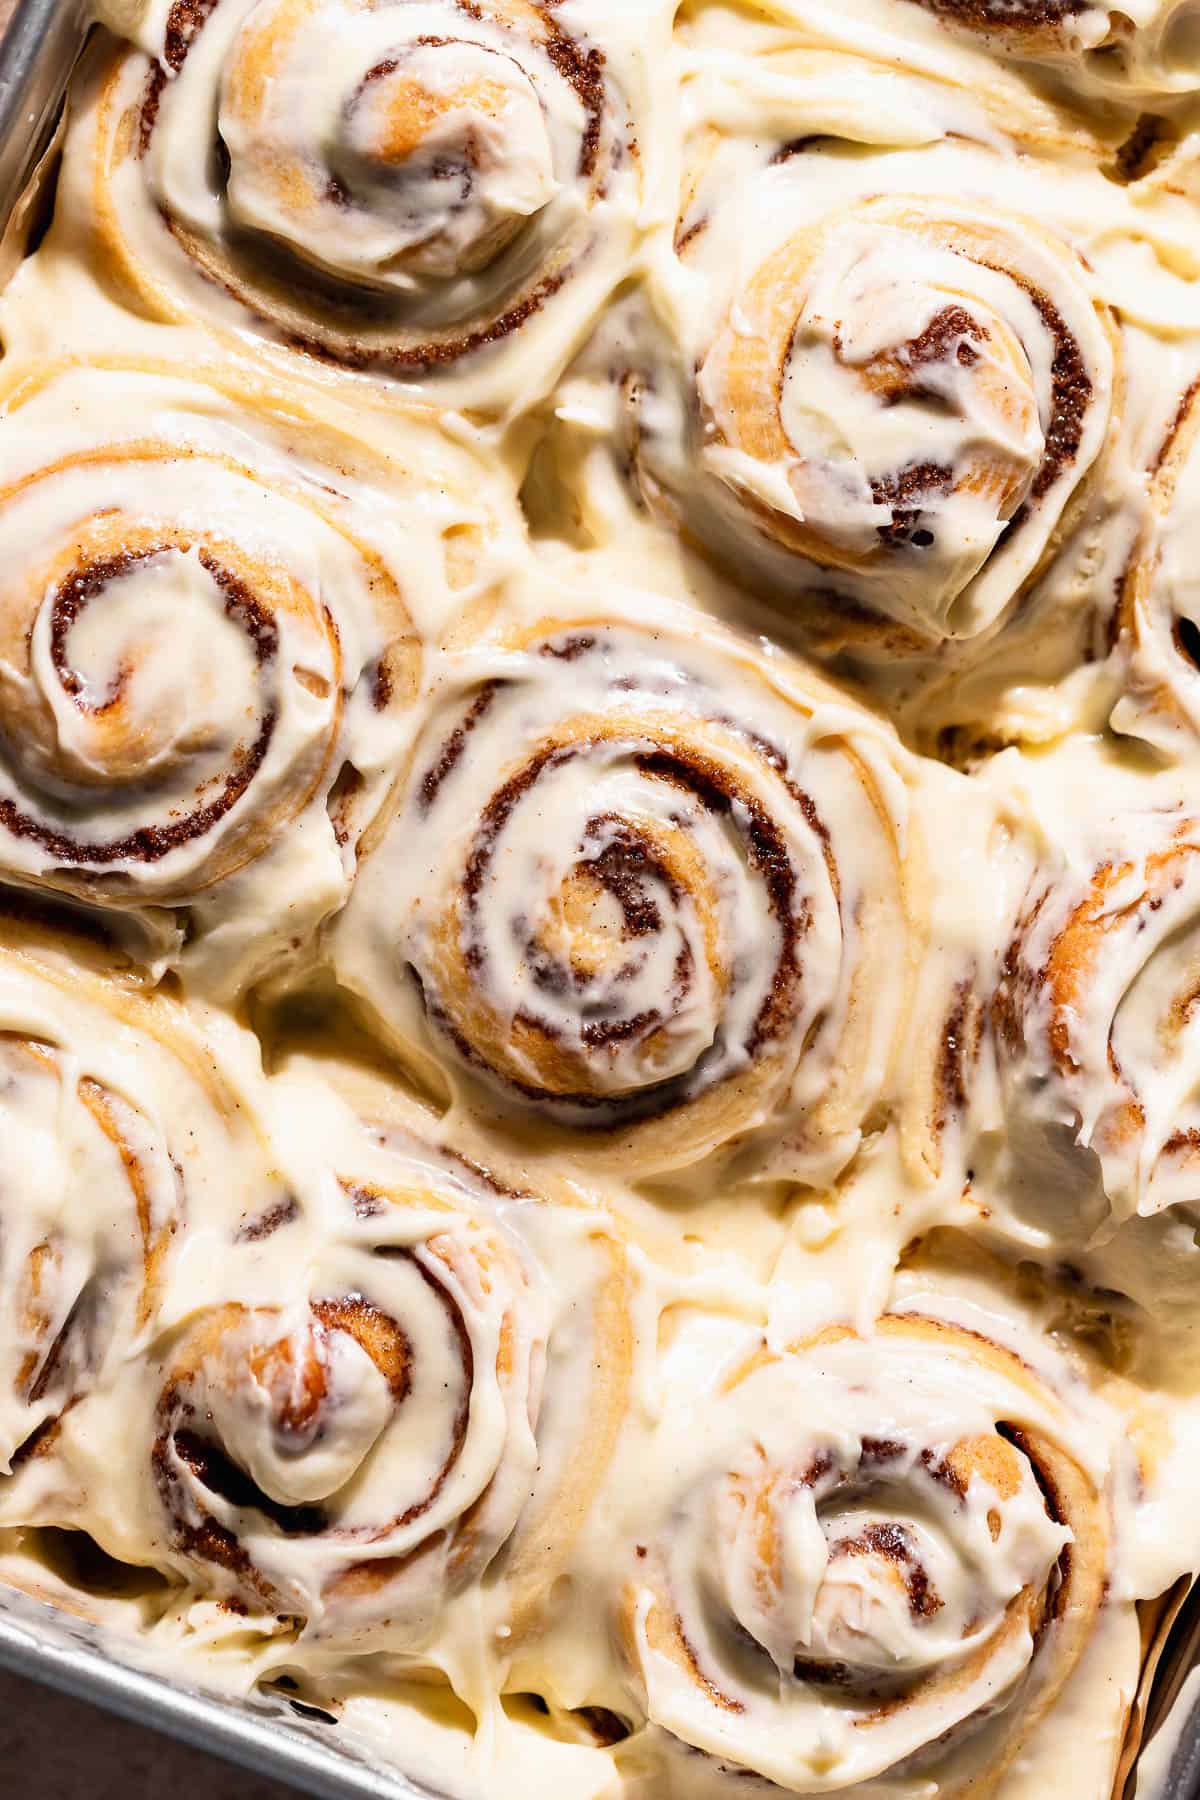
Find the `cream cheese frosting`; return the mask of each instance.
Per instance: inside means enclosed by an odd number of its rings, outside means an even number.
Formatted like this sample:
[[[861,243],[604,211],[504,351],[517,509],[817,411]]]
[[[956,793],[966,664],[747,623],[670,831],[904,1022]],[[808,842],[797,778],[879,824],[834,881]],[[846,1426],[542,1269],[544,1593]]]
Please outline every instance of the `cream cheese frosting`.
[[[698,1800],[844,1793],[874,1800],[1044,1800],[1061,1790],[1125,1800],[1158,1655],[1200,1559],[1200,1120],[1197,1116],[1200,353],[1200,28],[1194,6],[847,0],[110,0],[73,81],[51,217],[0,306],[0,1117],[10,1154],[0,1184],[0,1582],[69,1611],[110,1655],[232,1700],[297,1707],[334,1748],[453,1799]]]

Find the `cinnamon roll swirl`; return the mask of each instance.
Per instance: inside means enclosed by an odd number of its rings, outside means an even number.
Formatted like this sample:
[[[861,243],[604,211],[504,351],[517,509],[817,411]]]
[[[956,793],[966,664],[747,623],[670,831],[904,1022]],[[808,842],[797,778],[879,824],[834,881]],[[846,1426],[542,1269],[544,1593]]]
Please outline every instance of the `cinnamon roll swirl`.
[[[1196,86],[1198,16],[1191,0],[1135,0],[1127,6],[1072,0],[916,0],[855,0],[851,16],[888,35],[887,51],[897,60],[944,69],[950,47],[940,31],[955,40],[951,54],[991,53],[1022,74],[1048,76],[1075,98],[1104,95],[1117,104],[1188,94]],[[752,15],[777,27],[806,27],[820,44],[831,28],[804,0],[753,0]],[[705,15],[708,0],[684,8],[684,16]],[[917,15],[923,14],[936,31],[923,34]],[[880,39],[856,41],[880,54]],[[933,51],[923,62],[922,48]]]
[[[679,1763],[681,1792],[735,1791],[753,1773],[787,1793],[896,1792],[897,1781],[946,1795],[991,1793],[1084,1654],[1105,1603],[1113,1530],[1107,1443],[1081,1426],[1078,1396],[1064,1367],[1028,1365],[1000,1342],[939,1318],[901,1312],[883,1317],[868,1338],[837,1327],[786,1351],[758,1348],[725,1372],[718,1385],[665,1419],[669,1479],[657,1501],[658,1523],[643,1525],[623,1598],[623,1633],[640,1703],[669,1763]]]
[[[9,1325],[0,1348],[0,1462],[7,1473],[52,1453],[64,1416],[146,1344],[153,1328],[170,1263],[191,1209],[212,1201],[218,1188],[232,1205],[248,1189],[270,1193],[263,1148],[252,1128],[239,1120],[237,1094],[215,1073],[211,1048],[196,1032],[180,1007],[161,997],[145,997],[88,968],[89,946],[5,916],[0,922],[0,1119],[6,1153],[0,1187],[0,1288]],[[76,952],[73,964],[61,954],[64,945]]]
[[[1200,823],[1176,811],[1117,815],[1091,848],[1085,846],[1034,882],[1009,950],[993,1008],[1002,1073],[1015,1129],[1032,1122],[1049,1142],[1071,1147],[1081,1182],[1097,1175],[1115,1219],[1146,1216],[1200,1199],[1200,1117],[1193,1043],[1200,933]]]
[[[889,738],[834,694],[678,628],[671,614],[655,627],[595,618],[544,620],[452,670],[423,727],[404,785],[333,951],[341,978],[435,1081],[437,1056],[448,1054],[494,1111],[565,1129],[577,1153],[629,1161],[640,1171],[683,1165],[771,1119],[788,1125],[788,1157],[816,1178],[844,1164],[883,1088],[917,934],[920,897],[909,846],[906,789]]]
[[[165,1371],[153,1453],[153,1472],[175,1556],[192,1566],[200,1583],[261,1610],[314,1617],[322,1630],[353,1634],[355,1617],[381,1629],[397,1616],[412,1626],[440,1580],[463,1584],[480,1574],[514,1526],[536,1459],[528,1414],[536,1412],[539,1341],[527,1328],[524,1274],[502,1246],[444,1232],[433,1245],[394,1259],[385,1304],[353,1291],[277,1308],[224,1307],[198,1321]],[[471,1434],[472,1410],[492,1416],[492,1431]]]
[[[229,392],[140,368],[60,366],[15,373],[5,389],[0,476],[0,871],[111,907],[191,908],[194,925],[226,925],[229,934],[277,927],[282,882],[295,931],[345,897],[358,839],[404,737],[421,661],[388,534],[403,530],[406,568],[435,607],[439,591],[452,603],[449,538],[483,530],[487,515],[449,459],[413,424],[422,481],[441,465],[446,486],[406,511],[418,468],[372,453],[306,411],[301,400],[245,381]]]
[[[522,339],[522,387],[532,363],[551,368],[579,329],[577,309],[562,306],[568,287],[581,287],[591,307],[621,273],[636,185],[636,148],[601,42],[543,0],[411,0],[368,6],[329,0],[164,0],[147,8],[137,28],[138,48],[107,41],[95,56],[88,87],[89,126],[79,134],[78,203],[94,214],[98,253],[127,296],[157,319],[203,319],[350,369],[411,381],[471,365],[472,399],[494,396],[497,353],[514,336]]]
[[[1176,761],[1194,749],[1200,729],[1200,584],[1197,580],[1193,524],[1200,501],[1200,383],[1193,383],[1186,391],[1148,475],[1146,519],[1123,572],[1114,624],[1116,659],[1126,690],[1112,714],[1115,729],[1146,742],[1164,757]]]
[[[1123,1800],[1159,1647],[1199,1559],[1200,805],[1200,612],[1191,551],[1200,430],[1200,62],[1190,0],[722,0],[103,0],[0,314],[0,1449],[0,1580],[102,1627],[104,1651],[271,1712],[427,1792],[617,1800],[1029,1800],[1053,1790]]]
[[[258,1613],[289,1615],[319,1638],[416,1653],[426,1647],[447,1606],[507,1550],[513,1577],[501,1608],[513,1628],[531,1616],[558,1569],[607,1456],[622,1409],[627,1274],[613,1234],[591,1214],[547,1208],[505,1189],[481,1169],[389,1130],[362,1173],[338,1178],[321,1208],[321,1250],[293,1298],[228,1302],[194,1314],[163,1353],[154,1412],[153,1481],[167,1532],[167,1561],[205,1591],[225,1595]],[[557,1376],[585,1382],[590,1369],[593,1397],[585,1443],[567,1420],[558,1427],[575,1449],[568,1455],[540,1421],[560,1294],[571,1292],[578,1345],[555,1348]],[[297,1220],[268,1221],[258,1240],[265,1255],[284,1259],[318,1223],[307,1207]],[[536,1246],[555,1254],[553,1286]],[[323,1118],[321,1095],[308,1101]]]
[[[1195,89],[1199,19],[1193,0],[1158,0],[1157,4],[1124,8],[1091,4],[1089,0],[1040,0],[1008,7],[999,0],[914,0],[917,4],[950,29],[970,35],[987,47],[1015,59],[1048,64],[1069,81],[1083,87],[1129,97],[1182,95]]]
[[[877,635],[908,648],[977,636],[998,621],[1039,573],[1085,507],[1114,418],[1120,371],[1115,326],[1075,248],[1046,224],[993,201],[1002,184],[992,158],[963,147],[956,181],[937,151],[867,161],[860,171],[833,141],[804,142],[749,170],[711,152],[711,168],[695,173],[677,242],[704,296],[687,320],[680,366],[696,374],[676,400],[653,374],[632,379],[634,456],[646,497],[734,569],[749,556],[769,582],[815,615],[841,612],[851,633]]]

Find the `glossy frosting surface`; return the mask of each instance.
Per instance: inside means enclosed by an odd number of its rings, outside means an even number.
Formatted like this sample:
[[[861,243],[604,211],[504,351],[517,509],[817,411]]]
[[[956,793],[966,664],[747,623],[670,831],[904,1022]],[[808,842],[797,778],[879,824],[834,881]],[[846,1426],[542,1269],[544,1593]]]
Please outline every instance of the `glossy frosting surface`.
[[[47,227],[0,302],[0,1580],[73,1611],[113,1654],[207,1690],[303,1711],[336,1745],[457,1800],[762,1800],[835,1793],[878,1800],[1051,1800],[1125,1800],[1158,1654],[1200,1559],[1200,23],[1194,0],[1016,0],[107,0],[74,81]]]

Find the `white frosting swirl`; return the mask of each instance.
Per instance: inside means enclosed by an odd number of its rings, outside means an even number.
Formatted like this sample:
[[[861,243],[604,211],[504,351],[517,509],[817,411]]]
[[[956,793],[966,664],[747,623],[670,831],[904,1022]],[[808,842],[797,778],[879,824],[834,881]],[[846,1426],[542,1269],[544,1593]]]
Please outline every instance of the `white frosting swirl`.
[[[470,378],[470,398],[504,407],[528,404],[528,379],[545,380],[574,341],[578,320],[619,280],[637,199],[637,150],[602,37],[542,0],[425,0],[363,6],[340,0],[167,0],[148,9],[136,34],[146,53],[112,43],[96,52],[92,70],[91,152],[103,168],[104,200],[97,224],[106,257],[143,303],[167,318],[196,316],[255,341],[411,385]]]
[[[638,1528],[649,1553],[633,1566],[625,1600],[630,1648],[650,1719],[659,1730],[740,1770],[757,1772],[789,1792],[874,1791],[871,1779],[891,1773],[956,1784],[982,1768],[994,1779],[1082,1652],[1107,1581],[1108,1508],[1095,1480],[1099,1448],[1075,1429],[1067,1404],[1006,1349],[941,1321],[910,1314],[885,1317],[868,1339],[837,1331],[780,1355],[761,1348],[724,1374],[716,1392],[689,1396],[679,1417],[666,1418],[662,1466],[671,1468],[656,1529]]]
[[[1042,1800],[1055,1781],[1096,1800],[1122,1792],[1174,1583],[1200,1566],[1196,1058],[1196,384],[1200,366],[1193,0],[1105,8],[845,0],[112,0],[75,81],[49,230],[0,300],[0,1096],[0,1459],[0,1576],[98,1621],[112,1655],[305,1715],[305,1729],[440,1793],[721,1800],[762,1793]]]
[[[95,1386],[109,1383],[123,1362],[145,1347],[186,1222],[209,1208],[269,1204],[274,1183],[262,1139],[239,1115],[238,1087],[215,1072],[210,1051],[181,1006],[118,989],[87,970],[96,953],[86,939],[65,936],[59,950],[17,914],[0,920],[0,1127],[7,1150],[0,1190],[0,1288],[11,1327],[0,1344],[0,1460],[36,1481],[38,1468],[52,1458],[62,1422]]]
[[[1197,1065],[1196,1012],[1198,834],[1196,821],[1187,815],[1119,815],[1077,848],[1076,855],[1036,879],[1005,967],[997,1004],[1001,1054],[1015,1112],[1053,1140],[1077,1145],[1076,1179],[1084,1188],[1098,1167],[1104,1192],[1118,1219],[1200,1200],[1200,1116],[1196,1112]]]
[[[809,593],[822,604],[867,607],[923,640],[975,637],[997,621],[1038,571],[1081,500],[1107,436],[1119,382],[1111,318],[1096,305],[1085,270],[1071,247],[1035,222],[989,206],[915,191],[880,194],[871,177],[837,204],[821,183],[824,148],[816,144],[739,176],[719,157],[701,179],[684,224],[686,261],[710,282],[710,296],[692,321],[685,348],[697,365],[692,419],[663,410],[653,389],[635,423],[637,453],[652,499],[660,488],[682,523],[729,562],[748,553],[795,606]],[[724,261],[730,227],[739,233],[735,261]],[[709,478],[697,489],[689,469],[697,463]]]
[[[511,649],[473,656],[449,676],[415,752],[410,778],[383,846],[374,854],[335,952],[340,970],[405,1044],[419,1049],[431,1024],[437,1040],[508,1102],[575,1129],[579,1150],[636,1151],[644,1167],[691,1162],[730,1136],[778,1116],[793,1122],[795,1166],[814,1173],[843,1165],[887,1072],[897,1017],[893,1000],[871,991],[876,956],[902,970],[912,950],[907,910],[920,902],[906,863],[907,808],[902,778],[883,741],[829,692],[804,693],[718,646],[595,617],[523,633]]]
[[[455,580],[472,581],[490,518],[465,469],[414,422],[397,433],[403,452],[443,470],[441,494],[405,507],[411,479],[404,461],[368,451],[291,397],[243,383],[244,415],[232,394],[163,372],[54,366],[12,378],[0,471],[0,863],[6,873],[118,907],[181,906],[260,965],[275,929],[315,920],[345,898],[358,840],[405,738],[422,659],[406,600],[411,582],[427,607],[451,606]],[[278,908],[283,888],[293,919],[283,927]]]

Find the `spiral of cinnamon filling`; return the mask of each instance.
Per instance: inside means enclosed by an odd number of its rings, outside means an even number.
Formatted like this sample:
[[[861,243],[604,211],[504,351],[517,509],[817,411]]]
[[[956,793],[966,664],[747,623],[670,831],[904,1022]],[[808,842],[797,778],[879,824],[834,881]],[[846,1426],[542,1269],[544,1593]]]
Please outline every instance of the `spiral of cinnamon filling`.
[[[5,1148],[0,1184],[0,1289],[10,1327],[0,1348],[0,1462],[13,1468],[53,1452],[63,1417],[112,1377],[154,1324],[177,1235],[192,1209],[220,1198],[235,1211],[244,1190],[271,1191],[254,1131],[240,1119],[238,1101],[216,1071],[211,1047],[198,1037],[181,1009],[161,997],[142,998],[87,970],[87,945],[8,915],[0,923],[0,1130]]]
[[[1197,575],[1195,520],[1200,502],[1200,385],[1187,390],[1148,476],[1148,517],[1122,577],[1113,628],[1117,664],[1126,689],[1111,718],[1116,730],[1144,740],[1173,761],[1190,752],[1200,735],[1200,580]]]
[[[538,1463],[533,1431],[539,1411],[547,1314],[537,1266],[496,1222],[455,1209],[456,1196],[424,1188],[425,1174],[388,1188],[344,1182],[345,1228],[340,1245],[326,1246],[311,1297],[267,1305],[228,1304],[200,1314],[164,1361],[151,1462],[173,1561],[200,1583],[253,1608],[303,1617],[320,1635],[351,1636],[369,1628],[392,1648],[415,1647],[426,1638],[444,1598],[480,1575],[513,1531]]]
[[[708,245],[713,216],[738,204],[718,188],[701,195],[682,253],[714,285],[714,321],[697,345],[688,456],[672,450],[652,394],[637,418],[637,458],[651,498],[663,494],[689,530],[733,563],[749,549],[782,588],[892,620],[921,642],[974,637],[996,621],[1032,580],[1082,505],[1109,428],[1118,376],[1115,331],[1075,251],[1041,225],[984,204],[935,195],[868,194],[823,212],[813,199],[820,149],[751,175],[763,242],[752,225],[731,292],[726,265]]]
[[[323,889],[342,880],[339,820],[327,814],[328,796],[349,763],[370,769],[379,735],[400,730],[418,666],[415,640],[395,576],[371,540],[365,518],[334,484],[366,466],[366,455],[299,411],[290,423],[282,400],[259,441],[249,411],[244,424],[222,416],[222,394],[131,369],[51,369],[10,390],[0,471],[0,866],[10,874],[114,905],[186,904],[281,849],[303,819],[322,870],[306,875]],[[324,450],[331,458],[328,483],[310,476]],[[359,825],[340,834],[352,845]]]
[[[1008,954],[993,1009],[1009,1102],[1017,1121],[1034,1122],[1052,1137],[1065,1138],[1088,1168],[1096,1168],[1114,1216],[1150,1215],[1200,1199],[1200,1137],[1195,1036],[1200,948],[1200,822],[1177,813],[1118,814],[1095,857],[1084,851],[1062,870],[1047,873],[1033,887]]]
[[[139,1110],[93,1077],[68,1073],[56,1045],[10,1032],[0,1036],[0,1104],[7,1170],[0,1199],[0,1284],[15,1331],[5,1342],[5,1363],[14,1363],[4,1415],[15,1402],[16,1427],[6,1430],[5,1460],[46,1448],[60,1413],[85,1391],[103,1360],[120,1310],[128,1311],[132,1326],[145,1324],[179,1209],[178,1177],[164,1146]],[[122,1289],[129,1286],[137,1298],[121,1308]]]
[[[882,1318],[869,1339],[836,1328],[782,1353],[762,1348],[726,1374],[719,1387],[665,1420],[671,1477],[658,1501],[662,1525],[644,1535],[622,1600],[625,1644],[649,1721],[679,1753],[702,1751],[712,1777],[758,1774],[788,1792],[873,1791],[879,1777],[934,1783],[939,1794],[990,1793],[1086,1648],[1103,1603],[1111,1549],[1105,1452],[1081,1433],[1069,1392],[984,1335],[934,1318],[896,1313]]]
[[[338,0],[176,0],[146,39],[148,54],[110,45],[93,69],[94,180],[103,255],[143,302],[168,319],[199,312],[347,367],[418,379],[533,330],[581,265],[620,246],[617,196],[630,182],[632,149],[624,142],[603,51],[541,0],[407,0],[365,7]]]
[[[593,621],[538,626],[452,680],[423,730],[396,813],[370,860],[335,953],[341,974],[403,1043],[420,1047],[426,1029],[494,1094],[540,1120],[572,1128],[578,1149],[636,1156],[639,1168],[681,1164],[779,1113],[792,1124],[794,1154],[823,1168],[844,1163],[884,1080],[909,960],[908,909],[916,903],[905,860],[906,793],[886,750],[857,715],[816,692],[790,692],[749,661],[672,633]]]

